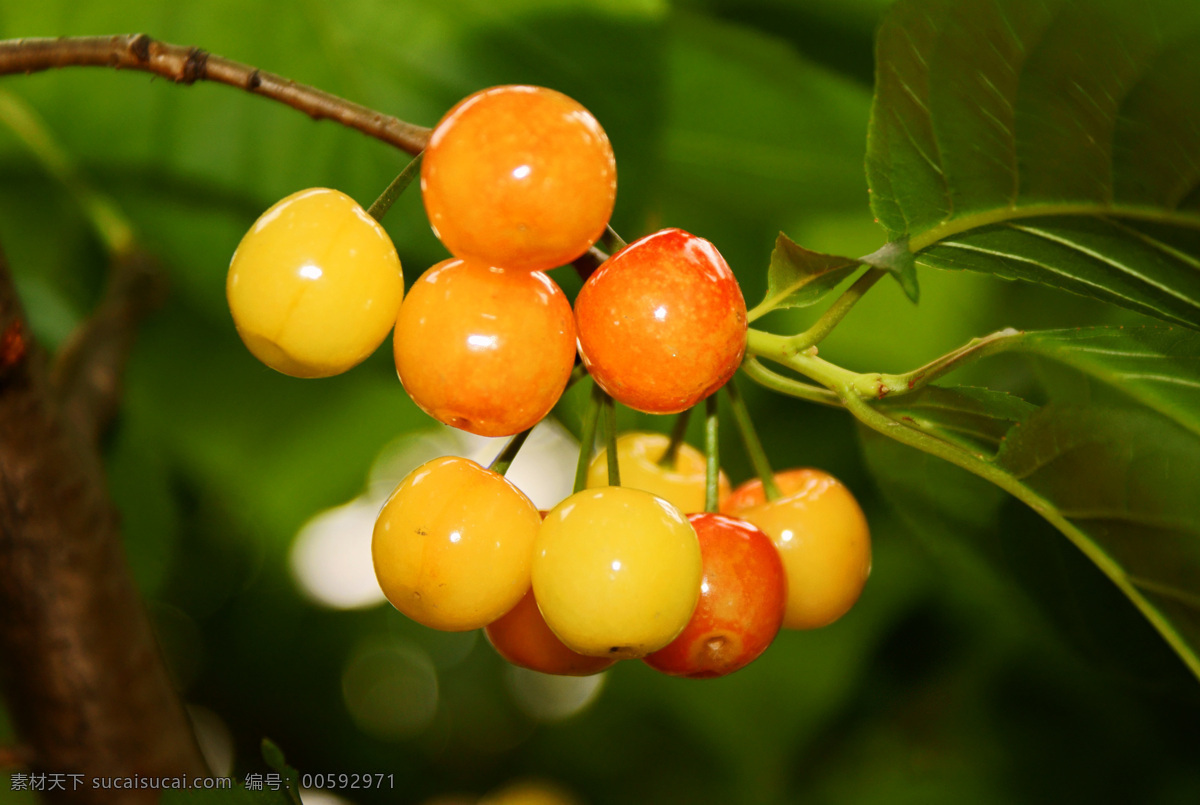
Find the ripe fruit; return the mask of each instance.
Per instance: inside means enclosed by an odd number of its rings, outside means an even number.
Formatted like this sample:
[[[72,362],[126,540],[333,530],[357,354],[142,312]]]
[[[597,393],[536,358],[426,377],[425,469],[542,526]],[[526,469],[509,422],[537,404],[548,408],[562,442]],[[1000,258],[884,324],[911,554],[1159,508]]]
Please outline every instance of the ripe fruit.
[[[463,631],[484,627],[511,609],[529,588],[533,544],[542,518],[528,498],[502,476],[466,459],[446,456],[429,462],[414,470],[396,488],[384,506],[374,528],[372,552],[377,579],[388,600],[405,615],[429,627],[450,631]]]
[[[683,411],[724,385],[740,364],[745,348],[747,324],[745,303],[734,275],[712,243],[678,229],[666,229],[629,244],[598,268],[585,283],[576,300],[575,309],[580,354],[593,377],[609,395],[628,406],[644,412],[662,414]]]
[[[267,210],[243,238],[233,256],[227,277],[227,298],[238,333],[251,352],[265,364],[283,373],[298,377],[323,377],[341,373],[362,361],[378,347],[394,324],[404,289],[400,262],[388,234],[351,198],[334,189],[314,188],[290,195]]]
[[[617,451],[622,486],[648,492],[666,500],[684,513],[702,511],[705,507],[706,461],[704,454],[685,443],[680,445],[673,468],[664,468],[658,463],[670,444],[670,438],[664,434],[643,432],[631,432],[618,436]],[[594,458],[588,469],[587,487],[592,488],[607,485],[607,450],[605,448]],[[730,494],[730,485],[723,471],[719,477],[719,493],[721,500]]]
[[[694,529],[672,505],[648,493],[620,486],[580,491],[564,500],[547,515],[535,542],[532,575],[534,593],[543,616],[554,634],[571,649],[583,654],[616,658],[641,657],[666,645],[679,634],[691,616],[699,595],[702,559]]]
[[[782,558],[788,580],[788,601],[783,628],[810,629],[826,625],[838,619],[857,601],[869,574],[871,565],[870,535],[866,519],[854,496],[836,478],[816,469],[793,469],[775,474],[776,482],[783,496],[774,501],[766,501],[761,482],[756,479],[739,486],[722,506],[722,512],[747,520],[760,528],[771,537]]]
[[[616,662],[613,658],[588,656],[572,651],[557,638],[547,625],[538,607],[531,588],[512,610],[486,627],[486,635],[498,653],[510,663],[542,673],[575,676],[587,676],[601,672]]]
[[[645,657],[644,661],[655,669],[672,675],[701,678],[722,676],[742,668],[758,657],[773,641],[782,624],[787,595],[787,583],[781,559],[769,537],[749,523],[719,514],[697,513],[687,517],[697,532],[703,561],[703,575],[699,602],[691,619],[681,634],[666,647]]]
[[[427,215],[435,232],[452,254],[512,269],[545,270],[570,262],[585,252],[600,237],[612,213],[616,191],[616,163],[606,134],[592,115],[576,101],[550,89],[527,86],[502,86],[480,91],[459,102],[434,128],[421,165],[421,184]]]
[[[401,309],[395,326],[394,353],[399,380],[417,405],[441,422],[483,436],[509,436],[533,426],[549,412],[565,388],[574,362],[574,325],[569,301],[553,281],[540,272],[505,270],[472,260],[452,259],[436,264],[415,283]]]

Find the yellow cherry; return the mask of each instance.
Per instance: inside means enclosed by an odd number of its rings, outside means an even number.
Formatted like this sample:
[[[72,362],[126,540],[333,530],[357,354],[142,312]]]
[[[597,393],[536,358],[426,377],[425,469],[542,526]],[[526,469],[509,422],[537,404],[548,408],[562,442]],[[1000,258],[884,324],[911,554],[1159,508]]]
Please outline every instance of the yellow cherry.
[[[535,542],[532,576],[534,594],[546,623],[567,647],[580,654],[618,658],[641,657],[668,644],[684,629],[698,601],[702,571],[701,555],[695,530],[673,505],[644,491],[620,487],[604,487],[582,491],[565,499],[547,515]]]
[[[234,254],[227,277],[227,298],[237,331],[252,354],[268,366],[291,376],[311,378],[338,374],[360,363],[378,347],[395,323],[404,289],[400,262],[389,236],[353,199],[335,189],[315,188],[289,195],[266,211],[245,235]]]
[[[384,505],[374,528],[372,552],[377,579],[388,600],[405,615],[429,627],[449,631],[466,631],[486,626],[508,612],[529,589],[532,550],[542,517],[527,497],[502,476],[464,458],[444,457],[428,462],[406,476]]]
[[[706,460],[704,454],[685,443],[680,445],[673,466],[665,468],[658,463],[671,443],[669,437],[663,434],[647,432],[632,432],[619,435],[617,442],[621,486],[645,491],[664,499],[684,513],[702,512],[705,508]],[[587,481],[588,488],[605,486],[608,482],[607,465],[607,451],[605,448],[594,458],[589,467]],[[724,500],[730,493],[730,483],[722,471],[719,476],[719,499]]]
[[[790,629],[813,629],[832,623],[846,613],[860,597],[871,569],[871,543],[867,520],[854,497],[842,483],[828,473],[813,469],[794,469],[776,473],[775,480],[783,496],[774,501],[766,501],[760,480],[755,479],[738,487],[722,506],[722,512],[749,521],[770,536],[782,558],[788,582],[788,598],[783,627]]]

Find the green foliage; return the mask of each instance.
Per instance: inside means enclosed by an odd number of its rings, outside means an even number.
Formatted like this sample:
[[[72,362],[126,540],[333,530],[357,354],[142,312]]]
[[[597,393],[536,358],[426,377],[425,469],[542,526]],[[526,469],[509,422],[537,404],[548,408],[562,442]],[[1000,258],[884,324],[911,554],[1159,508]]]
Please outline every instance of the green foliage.
[[[877,78],[867,159],[874,211],[892,239],[907,238],[919,266],[987,272],[1006,278],[1043,283],[1193,327],[1200,323],[1200,193],[1200,162],[1200,111],[1190,101],[1200,80],[1200,7],[1176,1],[990,0],[904,0],[889,11],[877,38]]]
[[[801,247],[781,232],[777,238],[771,256],[767,282],[767,293],[762,303],[748,313],[751,321],[770,310],[789,307],[805,307],[818,303],[862,264],[857,260],[818,253]]]

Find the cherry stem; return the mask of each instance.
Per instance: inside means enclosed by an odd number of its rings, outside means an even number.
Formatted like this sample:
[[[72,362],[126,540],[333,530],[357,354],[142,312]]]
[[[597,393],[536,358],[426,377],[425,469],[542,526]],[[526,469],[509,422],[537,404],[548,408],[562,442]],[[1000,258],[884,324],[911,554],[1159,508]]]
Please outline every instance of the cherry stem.
[[[518,453],[532,431],[532,427],[511,437],[503,449],[487,468],[501,475],[505,475],[516,458]]]
[[[598,424],[603,398],[607,396],[594,380],[588,406],[583,418],[579,457],[577,463],[573,492],[577,493],[586,488],[588,472]]]
[[[679,451],[684,441],[692,410],[690,407],[678,415],[675,421],[667,448],[657,463],[661,467],[668,470],[675,468]]]
[[[381,221],[391,207],[418,174],[424,151],[415,156],[400,172],[367,210],[368,214],[377,221]]]
[[[620,486],[619,460],[617,453],[617,430],[615,404],[611,396],[604,394],[604,407],[606,431],[606,458],[609,486]]]
[[[601,236],[600,241],[605,247],[610,255],[626,247],[627,243],[620,237],[609,224]]]
[[[775,500],[782,496],[776,484],[770,464],[741,395],[733,378],[724,387],[729,399],[736,423],[744,445],[755,471],[762,483],[764,492],[767,500]]]
[[[705,512],[716,513],[719,509],[719,445],[718,438],[719,432],[718,399],[715,393],[705,399],[706,416],[705,427],[706,483]]]

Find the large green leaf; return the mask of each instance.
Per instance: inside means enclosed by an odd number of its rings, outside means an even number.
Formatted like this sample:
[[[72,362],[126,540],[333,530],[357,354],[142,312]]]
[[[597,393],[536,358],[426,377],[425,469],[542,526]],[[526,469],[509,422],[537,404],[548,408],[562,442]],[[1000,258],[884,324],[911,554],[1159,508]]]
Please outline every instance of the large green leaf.
[[[1051,285],[1194,327],[1200,326],[1200,107],[1193,101],[1200,89],[1200,4],[1171,0],[901,0],[886,17],[877,38],[877,82],[866,159],[874,212],[893,240],[908,239],[919,265],[971,270]]]
[[[1014,339],[1015,350],[1043,356],[1071,367],[1122,392],[1200,436],[1200,334],[1180,328],[1146,326],[1119,328],[1103,327],[1022,333]]]
[[[849,407],[869,426],[904,443],[955,463],[1023,500],[1069,538],[1132,599],[1200,676],[1200,501],[1193,492],[1200,473],[1200,334],[1171,326],[1015,332],[982,342],[976,357],[1003,349],[1045,357],[1119,393],[1086,393],[1083,406],[1068,394],[1039,409],[1019,398],[987,389],[928,387],[883,401],[872,409],[857,401]],[[901,456],[879,461],[880,450],[874,448],[873,470],[894,487],[907,488],[909,497],[937,474],[923,458],[915,477]],[[962,519],[952,500],[946,503],[948,517]],[[924,504],[937,508],[936,498]]]

